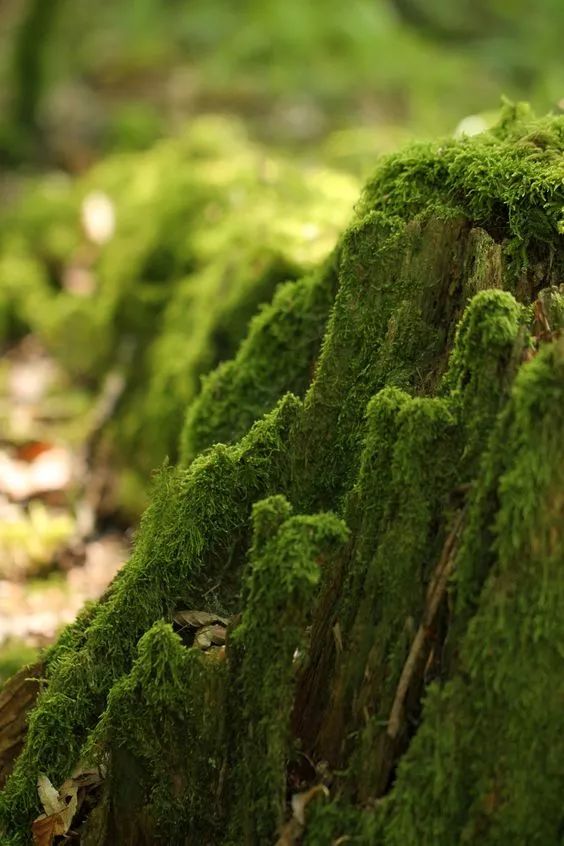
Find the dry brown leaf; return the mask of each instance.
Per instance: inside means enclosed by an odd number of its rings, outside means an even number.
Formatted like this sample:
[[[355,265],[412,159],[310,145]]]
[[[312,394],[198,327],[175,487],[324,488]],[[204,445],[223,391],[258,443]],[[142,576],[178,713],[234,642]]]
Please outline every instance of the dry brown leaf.
[[[21,444],[14,446],[15,455],[17,459],[30,463],[34,461],[43,453],[53,448],[54,444],[48,441],[40,441],[34,440],[32,441],[27,441]]]
[[[199,629],[195,636],[194,645],[202,650],[206,650],[213,646],[221,646],[225,644],[226,636],[226,627],[219,625],[208,625]]]
[[[77,809],[78,801],[78,788],[73,779],[67,780],[59,791],[53,786],[47,775],[40,774],[38,778],[38,793],[45,812],[35,819],[31,827],[35,846],[50,846],[56,836],[67,834]]]
[[[32,835],[35,846],[51,846],[55,837],[66,833],[67,829],[61,819],[60,813],[48,816],[42,815],[35,820],[32,825]]]
[[[192,628],[198,628],[218,623],[227,626],[229,621],[228,618],[224,618],[216,614],[205,611],[193,610],[180,610],[174,614],[174,620],[177,624],[191,627]]]

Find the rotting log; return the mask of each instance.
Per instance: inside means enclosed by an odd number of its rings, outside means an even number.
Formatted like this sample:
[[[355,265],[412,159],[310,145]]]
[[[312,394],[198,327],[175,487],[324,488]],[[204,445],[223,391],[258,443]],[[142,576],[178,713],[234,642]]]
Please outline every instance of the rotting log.
[[[33,665],[24,667],[8,680],[0,690],[0,788],[3,787],[24,744],[26,731],[26,720],[29,710],[34,707],[40,688],[44,667],[42,661]]]

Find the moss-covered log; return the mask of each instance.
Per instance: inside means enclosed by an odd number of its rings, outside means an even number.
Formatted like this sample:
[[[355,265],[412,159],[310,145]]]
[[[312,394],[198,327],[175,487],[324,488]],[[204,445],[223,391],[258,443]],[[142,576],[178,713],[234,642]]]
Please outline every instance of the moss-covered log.
[[[498,128],[477,138],[416,147],[382,162],[365,191],[353,222],[321,269],[278,290],[270,306],[254,319],[235,357],[212,374],[186,413],[180,466],[161,472],[132,557],[102,602],[89,608],[46,655],[46,684],[30,717],[27,741],[0,799],[0,818],[6,844],[26,844],[39,807],[36,781],[41,772],[59,786],[77,764],[104,763],[108,773],[95,809],[75,821],[85,844],[176,843],[234,846],[279,843],[451,846],[458,843],[558,845],[562,837],[564,650],[564,343],[563,336],[564,119],[533,120],[522,107],[507,110]],[[172,630],[182,608],[229,619],[225,643],[202,653],[200,639]]]

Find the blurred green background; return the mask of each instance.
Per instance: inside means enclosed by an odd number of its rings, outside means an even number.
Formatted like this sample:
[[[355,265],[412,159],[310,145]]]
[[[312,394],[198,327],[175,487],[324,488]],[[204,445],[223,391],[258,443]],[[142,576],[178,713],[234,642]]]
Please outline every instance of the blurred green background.
[[[72,171],[81,170],[106,150],[147,148],[157,137],[172,133],[192,115],[206,111],[235,113],[244,119],[258,138],[276,146],[318,148],[334,132],[328,154],[346,160],[395,147],[408,136],[426,137],[453,131],[465,116],[496,110],[502,94],[512,99],[528,99],[538,111],[555,110],[564,94],[564,67],[561,57],[564,26],[564,4],[557,0],[421,0],[193,0],[3,0],[0,9],[0,154],[5,165],[47,161]]]

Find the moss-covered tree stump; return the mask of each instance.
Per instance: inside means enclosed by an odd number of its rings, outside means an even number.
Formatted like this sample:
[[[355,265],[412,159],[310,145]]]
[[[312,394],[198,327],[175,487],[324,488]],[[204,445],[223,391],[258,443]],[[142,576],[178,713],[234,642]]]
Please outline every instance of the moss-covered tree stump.
[[[36,778],[43,772],[58,787],[77,765],[104,764],[107,773],[90,813],[78,813],[73,826],[87,844],[290,844],[321,846],[344,842],[381,846],[480,844],[560,844],[564,835],[564,367],[563,311],[564,119],[534,120],[521,108],[508,110],[498,128],[477,138],[412,148],[380,164],[333,256],[316,273],[282,287],[253,323],[234,360],[214,371],[188,410],[182,441],[183,465],[161,471],[132,556],[100,604],[89,607],[46,656],[46,682],[30,717],[26,743],[0,798],[4,843],[27,844],[39,804]],[[173,620],[224,621],[226,641],[186,629]]]

